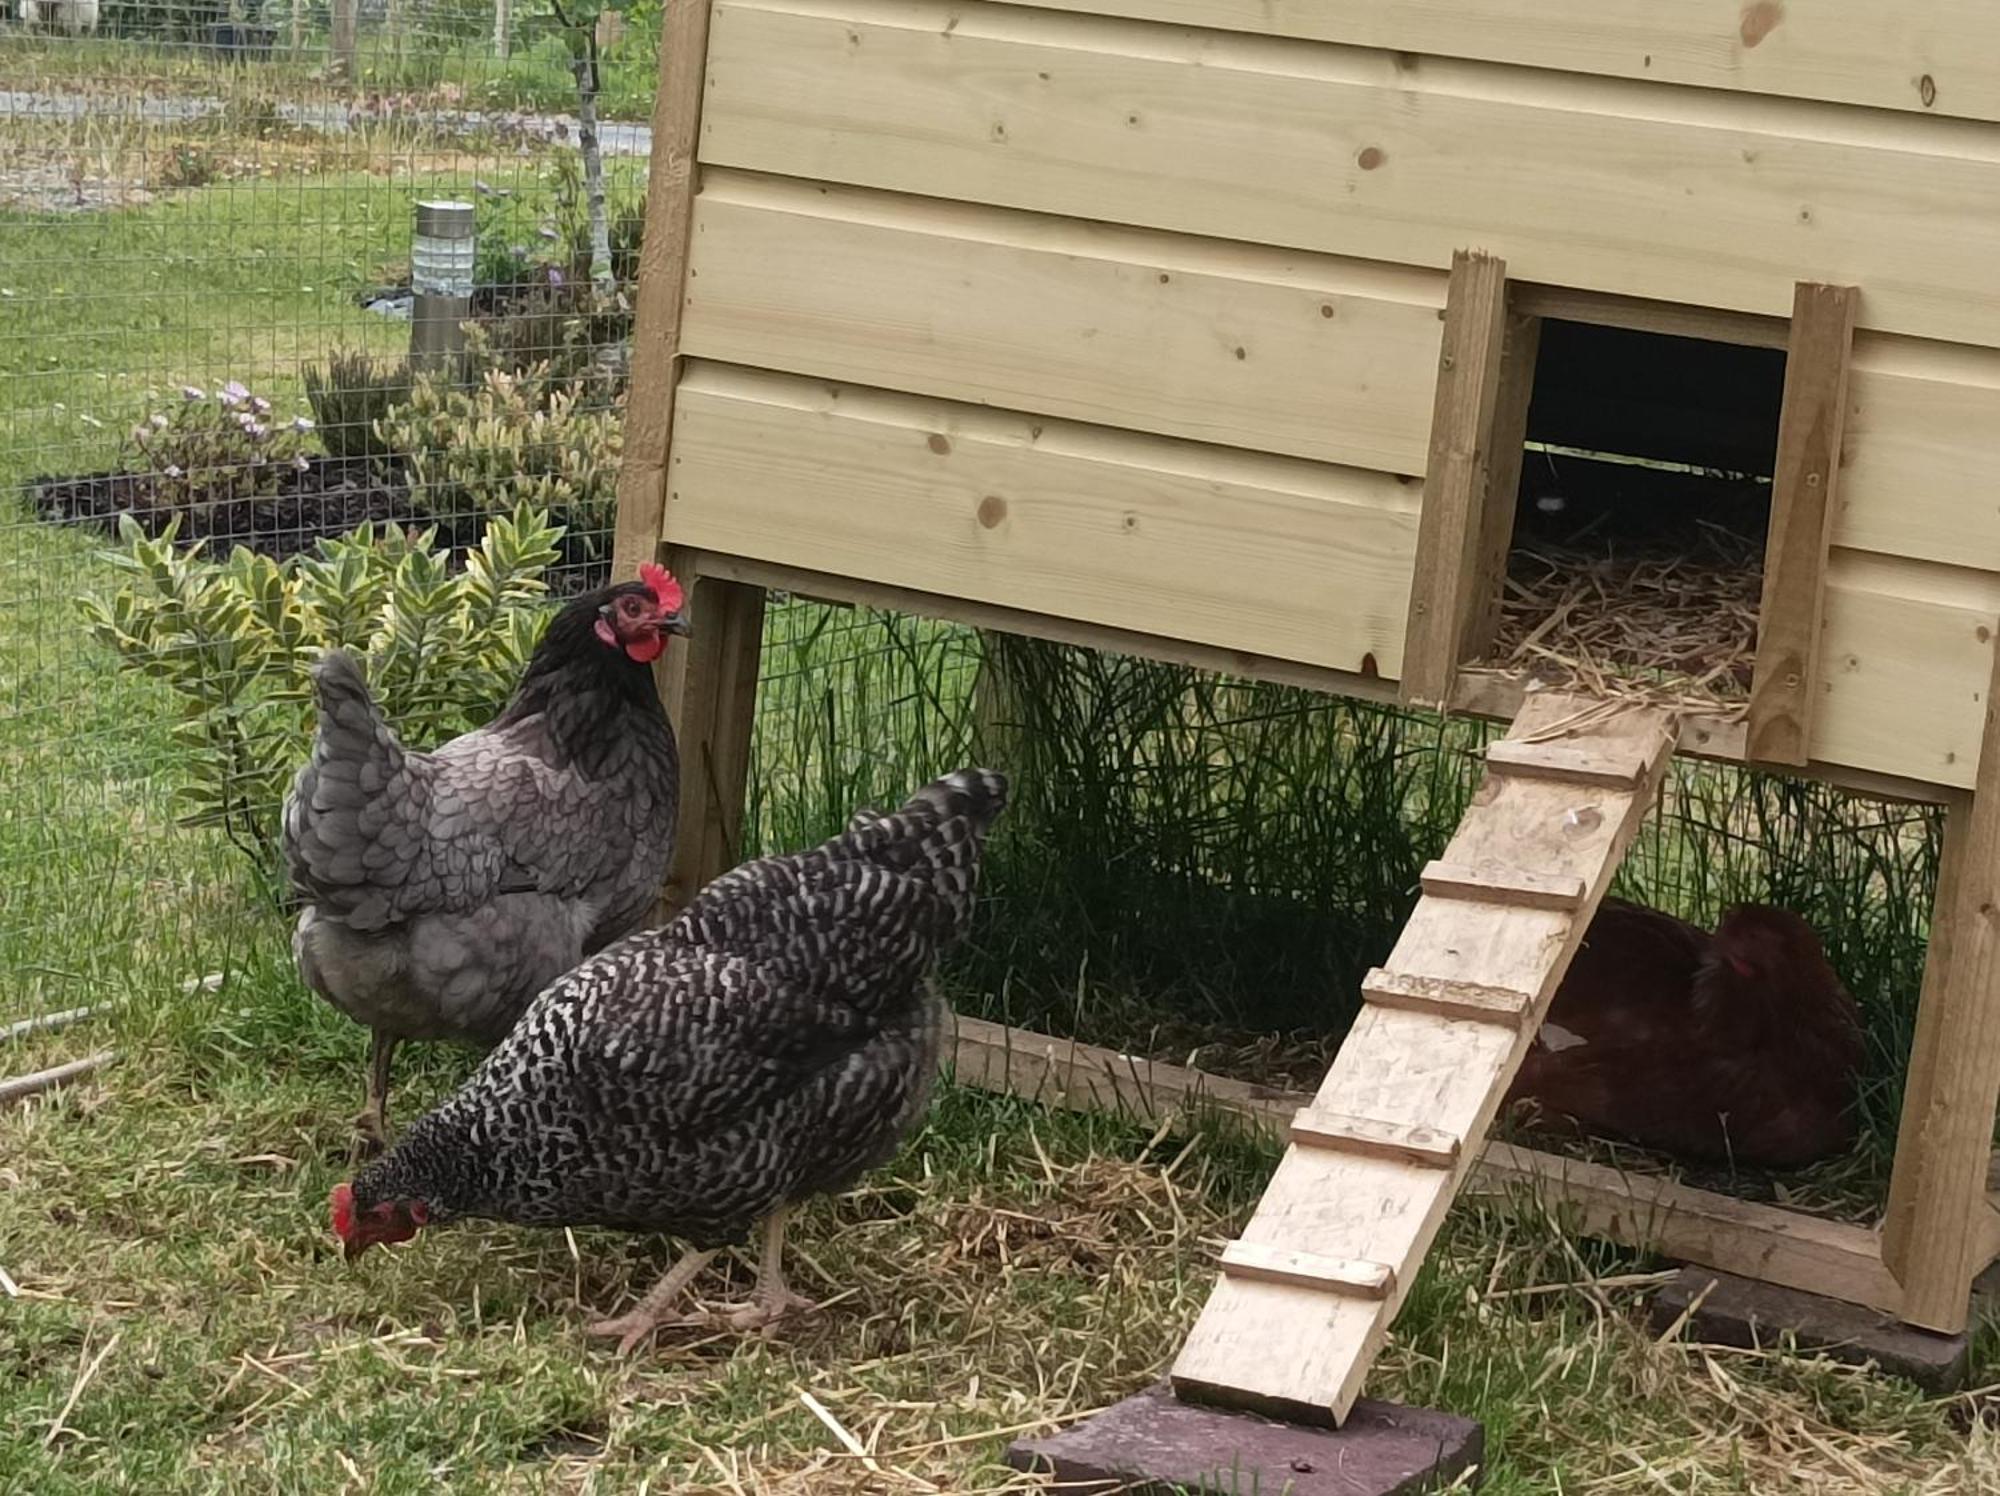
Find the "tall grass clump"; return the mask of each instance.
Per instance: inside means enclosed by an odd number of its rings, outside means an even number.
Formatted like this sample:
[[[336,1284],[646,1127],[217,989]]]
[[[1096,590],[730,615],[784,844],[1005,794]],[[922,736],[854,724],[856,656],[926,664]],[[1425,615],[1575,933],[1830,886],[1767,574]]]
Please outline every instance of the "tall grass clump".
[[[1497,727],[904,617],[786,600],[769,615],[745,855],[830,836],[856,805],[893,803],[923,779],[976,755],[1013,776],[1014,804],[989,853],[981,921],[950,974],[963,1005],[987,1017],[1271,1080],[1311,1085],[1354,1018],[1361,975],[1386,957],[1416,898],[1419,870],[1445,846],[1479,777],[1479,751]],[[1937,877],[1942,818],[1934,808],[1867,799],[1819,782],[1680,759],[1614,883],[1613,892],[1709,926],[1735,901],[1775,903],[1808,919],[1865,1011],[1871,1055],[1862,1098],[1865,1146],[1844,1166],[1860,1194],[1878,1190],[1894,1138]]]

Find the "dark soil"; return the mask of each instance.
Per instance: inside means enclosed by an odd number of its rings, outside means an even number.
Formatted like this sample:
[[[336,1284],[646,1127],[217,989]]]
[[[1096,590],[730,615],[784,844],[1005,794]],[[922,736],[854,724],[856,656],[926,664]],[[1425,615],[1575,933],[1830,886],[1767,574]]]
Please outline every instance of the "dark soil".
[[[278,560],[312,549],[323,538],[337,538],[370,521],[422,528],[437,524],[441,542],[458,552],[478,545],[485,526],[479,518],[440,522],[416,506],[392,466],[366,459],[311,457],[306,471],[287,475],[284,491],[274,496],[220,501],[178,508],[159,504],[150,474],[107,472],[30,480],[26,490],[34,513],[48,523],[89,527],[115,537],[121,516],[129,514],[151,538],[160,536],[178,513],[181,521],[176,540],[184,548],[203,541],[208,555],[219,559],[237,545]],[[561,545],[562,555],[547,577],[553,593],[567,596],[601,585],[608,574],[607,560],[589,556],[585,538],[569,529]]]

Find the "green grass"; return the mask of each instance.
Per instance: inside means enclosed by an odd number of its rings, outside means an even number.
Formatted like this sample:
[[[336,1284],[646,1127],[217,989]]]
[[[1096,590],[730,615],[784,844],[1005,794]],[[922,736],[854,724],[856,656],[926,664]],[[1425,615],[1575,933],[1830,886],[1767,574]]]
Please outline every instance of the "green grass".
[[[344,1266],[324,1224],[360,1083],[363,1036],[296,983],[283,922],[249,892],[240,858],[212,837],[176,827],[167,701],[84,639],[73,598],[109,585],[93,541],[6,510],[0,528],[0,1019],[88,1002],[112,1009],[93,1023],[0,1046],[6,1075],[115,1045],[123,1058],[82,1085],[0,1115],[0,1328],[0,1491],[992,1491],[1009,1483],[996,1458],[1013,1432],[1048,1429],[1143,1386],[1162,1372],[1207,1292],[1217,1243],[1237,1229],[1266,1179],[1272,1154],[1216,1124],[1156,1135],[950,1088],[901,1158],[850,1196],[814,1204],[796,1231],[795,1282],[827,1305],[768,1341],[675,1337],[629,1362],[580,1336],[579,1322],[649,1285],[668,1249],[656,1239],[470,1225]],[[998,754],[1022,786],[978,931],[950,973],[960,1007],[1271,1076],[1311,1076],[1345,1025],[1349,972],[1384,943],[1464,796],[1471,729],[1025,645],[980,687],[981,641],[964,630],[789,602],[772,612],[748,849],[801,844],[975,751]],[[1651,1263],[1580,1241],[1535,1213],[1463,1204],[1416,1284],[1370,1390],[1481,1417],[1492,1441],[1486,1489],[1497,1492],[1968,1492],[2000,1489],[1987,1396],[1928,1402],[1898,1383],[1790,1357],[1655,1344],[1634,1315]],[[396,352],[406,334],[351,304],[405,242],[411,194],[493,169],[377,174],[358,161],[337,174],[221,183],[120,214],[1,215],[0,481],[107,464],[153,392],[235,376],[295,395],[298,361],[340,341]],[[1878,1188],[1935,864],[1935,823],[1796,785],[1686,769],[1620,886],[1707,918],[1728,897],[1773,896],[1811,913],[1868,1010],[1876,1053],[1868,1147],[1819,1193],[1849,1211]],[[470,1058],[433,1047],[398,1064],[399,1117],[439,1099]],[[807,1391],[873,1453],[879,1472],[850,1457],[799,1395]],[[1982,1329],[1975,1380],[1996,1380],[2000,1346]],[[258,173],[289,159],[268,142],[242,147]]]
[[[74,39],[31,33],[0,33],[0,74],[9,88],[118,94],[140,89],[194,96],[265,92],[290,98],[331,97],[340,91],[328,81],[325,31],[308,29],[296,56],[289,49],[289,26],[280,26],[280,45],[270,60],[234,66],[187,42],[102,37]],[[462,39],[418,33],[400,43],[377,31],[364,29],[358,41],[354,94],[400,93],[434,107],[575,115],[578,103],[567,49],[559,36],[522,34],[504,62],[492,52],[490,33]],[[606,120],[643,121],[650,117],[657,80],[657,22],[652,29],[634,27],[601,57],[598,114]]]

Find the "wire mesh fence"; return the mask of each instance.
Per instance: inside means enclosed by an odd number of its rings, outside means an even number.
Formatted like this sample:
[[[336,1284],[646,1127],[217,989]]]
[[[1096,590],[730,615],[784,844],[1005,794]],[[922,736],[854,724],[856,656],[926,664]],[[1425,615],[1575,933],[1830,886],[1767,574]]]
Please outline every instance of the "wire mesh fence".
[[[243,876],[223,802],[261,794],[297,748],[298,718],[270,700],[294,662],[240,610],[268,575],[224,564],[242,546],[295,586],[322,546],[368,523],[377,536],[429,530],[444,560],[484,541],[490,518],[527,511],[561,533],[523,561],[554,594],[590,586],[606,567],[657,52],[658,9],[354,1],[222,5],[193,0],[9,0],[0,19],[0,683],[0,754],[7,791],[0,813],[0,1014],[58,1008],[126,963]],[[469,204],[472,243],[434,244],[418,233],[419,203]],[[464,692],[464,651],[425,662],[432,694]],[[150,543],[151,570],[120,569],[106,558]],[[417,736],[453,725],[438,710]]]
[[[275,798],[306,745],[298,685],[310,647],[337,639],[405,649],[393,621],[422,624],[397,709],[415,742],[436,742],[496,705],[533,622],[471,625],[448,579],[482,545],[557,596],[595,584],[607,567],[660,29],[657,7],[567,8],[549,0],[232,4],[20,0],[0,29],[0,846],[0,1023],[147,983],[220,1004],[209,976],[237,965],[280,971],[287,958],[269,835]],[[1266,1079],[1311,1080],[1352,1017],[1358,976],[1382,957],[1469,793],[1483,728],[788,598],[769,614],[746,853],[807,842],[977,750],[1015,772],[1021,798],[994,858],[980,931],[953,976],[972,1010]],[[1812,919],[1869,1016],[1872,1052],[1862,1186],[1877,1187],[1896,1113],[1937,859],[1936,815],[1712,766],[1678,765],[1665,803],[1620,877],[1619,890],[1702,921],[1742,897],[1783,903]],[[471,251],[418,214],[434,203],[469,204]]]

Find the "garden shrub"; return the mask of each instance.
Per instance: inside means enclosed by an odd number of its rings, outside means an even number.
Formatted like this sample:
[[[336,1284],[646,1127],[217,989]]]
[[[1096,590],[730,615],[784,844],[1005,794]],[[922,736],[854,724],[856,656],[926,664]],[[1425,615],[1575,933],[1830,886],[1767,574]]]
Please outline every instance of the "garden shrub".
[[[492,370],[529,379],[546,389],[562,388],[578,396],[585,410],[606,409],[623,394],[627,381],[622,352],[632,331],[631,310],[602,302],[587,281],[556,281],[524,290],[509,303],[505,314],[468,323],[462,371],[467,382],[475,382]]]
[[[307,394],[322,443],[330,455],[342,459],[381,458],[393,451],[376,433],[377,424],[411,395],[412,377],[406,361],[380,361],[365,351],[335,349],[325,364],[307,363],[302,370]]]
[[[417,378],[408,403],[397,407],[376,424],[379,439],[405,457],[413,504],[440,520],[451,522],[533,505],[559,516],[585,540],[585,554],[595,556],[612,528],[622,439],[618,406],[586,407],[578,388],[555,382],[544,363],[520,375],[489,369],[472,388],[458,388],[447,378],[426,374]]]
[[[170,410],[157,411],[131,429],[128,468],[149,477],[156,507],[178,510],[243,499],[275,496],[283,491],[292,474],[309,468],[306,440],[314,422],[302,415],[287,419],[276,414],[270,401],[232,380],[212,392],[193,386],[182,387],[180,401]]]
[[[283,886],[278,836],[282,799],[311,742],[310,667],[323,648],[346,645],[363,656],[371,687],[386,719],[406,744],[422,750],[491,719],[513,690],[547,620],[545,572],[557,558],[561,531],[542,510],[525,506],[488,522],[480,545],[455,570],[435,534],[368,525],[280,563],[238,547],[224,562],[176,546],[174,528],[151,539],[128,517],[121,524],[121,547],[109,556],[127,579],[109,599],[85,598],[78,602],[92,635],[116,653],[122,666],[164,683],[182,704],[175,738],[185,753],[178,792],[188,823],[221,828],[273,890]]]

